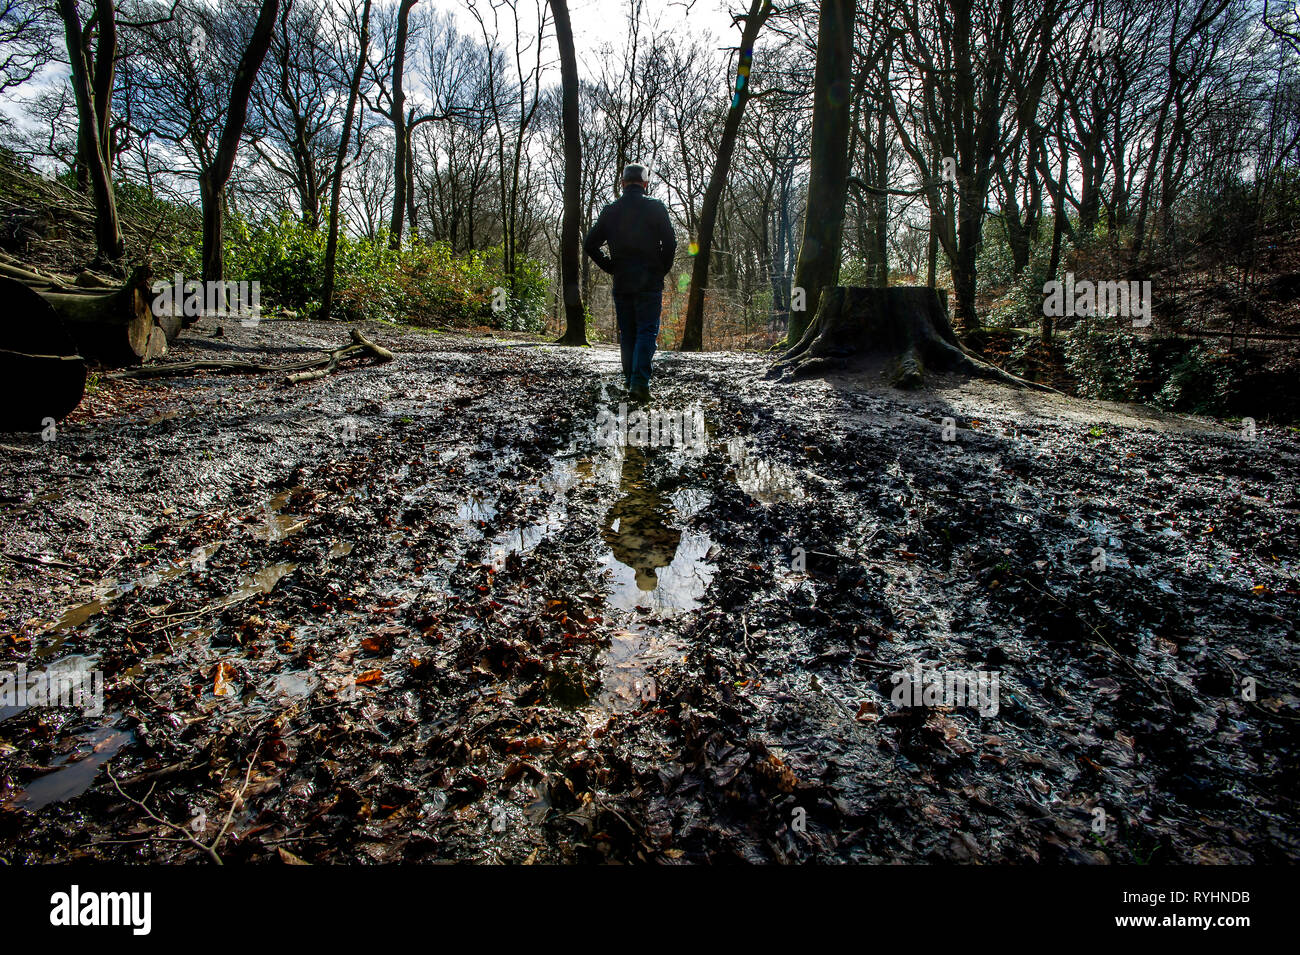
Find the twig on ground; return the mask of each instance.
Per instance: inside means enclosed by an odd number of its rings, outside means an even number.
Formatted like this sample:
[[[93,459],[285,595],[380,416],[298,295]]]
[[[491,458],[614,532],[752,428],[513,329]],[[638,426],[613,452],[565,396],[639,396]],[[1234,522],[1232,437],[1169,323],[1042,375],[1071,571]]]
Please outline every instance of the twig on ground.
[[[260,744],[249,760],[243,784],[232,800],[231,806],[221,827],[216,836],[210,844],[205,843],[194,835],[184,826],[173,822],[157,814],[147,806],[147,801],[153,793],[154,785],[150,786],[143,799],[136,799],[126,793],[113,775],[110,768],[105,769],[114,787],[123,798],[140,809],[150,820],[179,834],[182,838],[178,840],[165,840],[187,842],[207,854],[217,866],[225,864],[217,852],[232,823],[235,811],[243,804],[243,799],[251,780],[251,773],[260,749]]]

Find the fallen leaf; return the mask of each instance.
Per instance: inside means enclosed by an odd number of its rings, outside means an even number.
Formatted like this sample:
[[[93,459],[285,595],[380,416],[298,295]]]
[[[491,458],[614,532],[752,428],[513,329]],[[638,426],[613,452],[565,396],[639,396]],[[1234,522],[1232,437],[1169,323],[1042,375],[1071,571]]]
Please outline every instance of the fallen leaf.
[[[215,696],[226,696],[229,692],[229,684],[238,676],[232,663],[223,660],[215,668],[213,692]]]

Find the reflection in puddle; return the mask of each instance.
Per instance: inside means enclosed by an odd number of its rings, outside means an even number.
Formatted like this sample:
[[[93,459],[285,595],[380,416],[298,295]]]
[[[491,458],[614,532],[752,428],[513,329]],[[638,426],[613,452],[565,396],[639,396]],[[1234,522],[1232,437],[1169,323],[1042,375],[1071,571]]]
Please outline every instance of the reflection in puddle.
[[[104,610],[117,599],[136,590],[145,591],[192,571],[198,572],[204,569],[208,560],[220,549],[225,541],[216,541],[194,549],[189,559],[145,574],[140,579],[121,583],[112,579],[100,582],[93,590],[94,598],[64,612],[44,633],[56,633],[76,628]],[[280,541],[301,531],[309,520],[293,515],[279,513],[299,487],[277,494],[263,505],[263,521],[256,525],[253,534],[259,539],[270,542]],[[36,658],[48,657],[59,650],[62,641],[56,641],[36,652]]]
[[[38,679],[44,679],[47,685],[59,686],[76,684],[87,685],[86,681],[98,665],[98,657],[76,654],[72,654],[54,661],[44,668],[36,667],[26,671],[26,679],[29,686]],[[0,706],[0,721],[4,721],[29,709],[29,704]],[[15,681],[22,670],[10,671]]]
[[[63,614],[47,632],[51,632],[74,628],[80,625],[103,610],[105,605],[113,599],[127,592],[130,588],[117,589],[114,583],[112,596],[106,595],[70,609]]]
[[[280,673],[274,677],[264,691],[265,696],[272,699],[298,699],[308,697],[313,693],[319,683],[319,679],[308,670],[299,670]]]
[[[271,542],[280,541],[301,531],[309,521],[296,515],[280,513],[299,487],[281,492],[263,505],[263,522],[259,525],[257,533],[259,539]]]
[[[457,520],[468,527],[472,528],[481,523],[486,523],[495,518],[497,511],[493,502],[481,491],[473,491],[467,499],[457,507]]]
[[[647,475],[648,456],[642,448],[625,447],[618,479],[618,495],[602,521],[601,537],[610,550],[601,559],[610,588],[606,599],[611,610],[626,612],[650,610],[660,617],[697,609],[717,568],[706,561],[713,542],[707,535],[681,526],[684,512],[691,516],[707,504],[708,497],[683,488],[666,494]],[[646,623],[636,623],[611,635],[611,645],[599,658],[601,691],[595,702],[599,714],[626,712],[658,698],[652,670],[680,653],[683,645]]]
[[[44,633],[55,633],[75,628],[106,609],[114,600],[137,589],[147,590],[178,577],[183,573],[203,567],[208,559],[222,546],[223,542],[219,541],[195,549],[189,561],[173,564],[160,571],[151,571],[138,580],[122,583],[112,580],[103,581],[94,588],[94,599],[65,611]],[[36,658],[48,657],[60,647],[61,641],[56,642],[36,652]]]
[[[298,567],[298,563],[282,562],[264,568],[241,579],[235,591],[223,602],[223,606],[238,602],[257,593],[268,594],[280,580]]]
[[[53,803],[67,801],[85,792],[93,783],[101,767],[135,736],[132,731],[115,729],[111,726],[100,726],[80,734],[80,741],[76,750],[71,754],[58,758],[52,771],[35,779],[12,798],[10,806],[34,811]]]
[[[609,603],[613,608],[630,610],[640,607],[667,613],[696,609],[715,569],[704,561],[712,542],[705,535],[680,529],[674,525],[679,520],[673,501],[646,478],[647,457],[643,448],[625,447],[618,498],[607,513],[602,526],[601,536],[611,551],[602,561],[613,577]]]
[[[665,615],[697,609],[716,569],[706,560],[712,545],[711,538],[693,531],[678,532],[665,529],[666,533],[680,533],[680,541],[675,551],[668,551],[652,540],[647,546],[626,554],[626,560],[615,553],[605,555],[602,562],[610,577],[608,603],[611,608],[627,611],[642,609]],[[666,555],[669,559],[668,564],[659,563]]]
[[[593,480],[596,474],[592,458],[586,457],[576,460],[567,457],[555,459],[551,472],[538,483],[521,489],[521,497],[526,501],[540,499],[545,491],[550,494],[551,500],[541,520],[502,532],[491,541],[489,547],[489,563],[498,570],[502,568],[508,555],[529,553],[543,540],[564,530],[568,522],[568,493],[582,482]]]
[[[735,469],[735,480],[742,491],[761,503],[769,504],[802,499],[804,491],[793,470],[782,464],[762,458],[754,454],[747,448],[743,437],[737,436],[727,442],[728,455]]]

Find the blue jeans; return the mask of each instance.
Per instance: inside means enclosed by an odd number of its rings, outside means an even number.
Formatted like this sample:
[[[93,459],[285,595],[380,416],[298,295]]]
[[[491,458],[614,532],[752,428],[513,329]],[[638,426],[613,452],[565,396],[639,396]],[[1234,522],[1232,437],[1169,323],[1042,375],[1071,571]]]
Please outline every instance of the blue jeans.
[[[663,293],[661,289],[641,292],[617,294],[613,296],[620,337],[622,363],[625,378],[632,389],[648,388],[660,324],[660,317]]]

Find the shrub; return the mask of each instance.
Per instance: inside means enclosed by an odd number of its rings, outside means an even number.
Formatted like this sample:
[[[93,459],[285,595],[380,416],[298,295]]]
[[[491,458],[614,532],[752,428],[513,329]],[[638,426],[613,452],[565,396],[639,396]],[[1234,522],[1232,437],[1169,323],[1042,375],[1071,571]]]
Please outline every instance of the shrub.
[[[1228,413],[1233,399],[1240,390],[1242,365],[1236,357],[1204,344],[1196,343],[1186,350],[1172,368],[1163,386],[1153,399],[1156,404],[1169,409],[1201,414],[1224,415]]]
[[[260,280],[263,300],[309,315],[318,308],[323,287],[325,232],[311,230],[284,213],[280,218],[251,227],[243,219],[235,218],[226,226],[226,277],[233,280]]]
[[[1094,331],[1086,320],[1081,320],[1074,329],[1065,346],[1065,356],[1068,369],[1076,381],[1078,392],[1082,397],[1120,401],[1139,401],[1144,399],[1143,391],[1150,390],[1151,360],[1144,342],[1131,334]]]
[[[544,328],[549,284],[540,264],[527,258],[518,262],[513,285],[502,272],[500,248],[456,254],[447,243],[412,240],[398,250],[389,249],[387,233],[372,236],[339,235],[335,275],[336,315],[350,320],[375,318],[421,325],[457,325],[488,324],[501,329],[535,331]],[[228,225],[226,258],[228,279],[261,281],[263,301],[311,317],[319,311],[324,284],[325,231],[309,229],[287,213],[276,219],[252,224],[236,217]],[[505,308],[494,312],[492,305],[496,288],[506,289]]]

